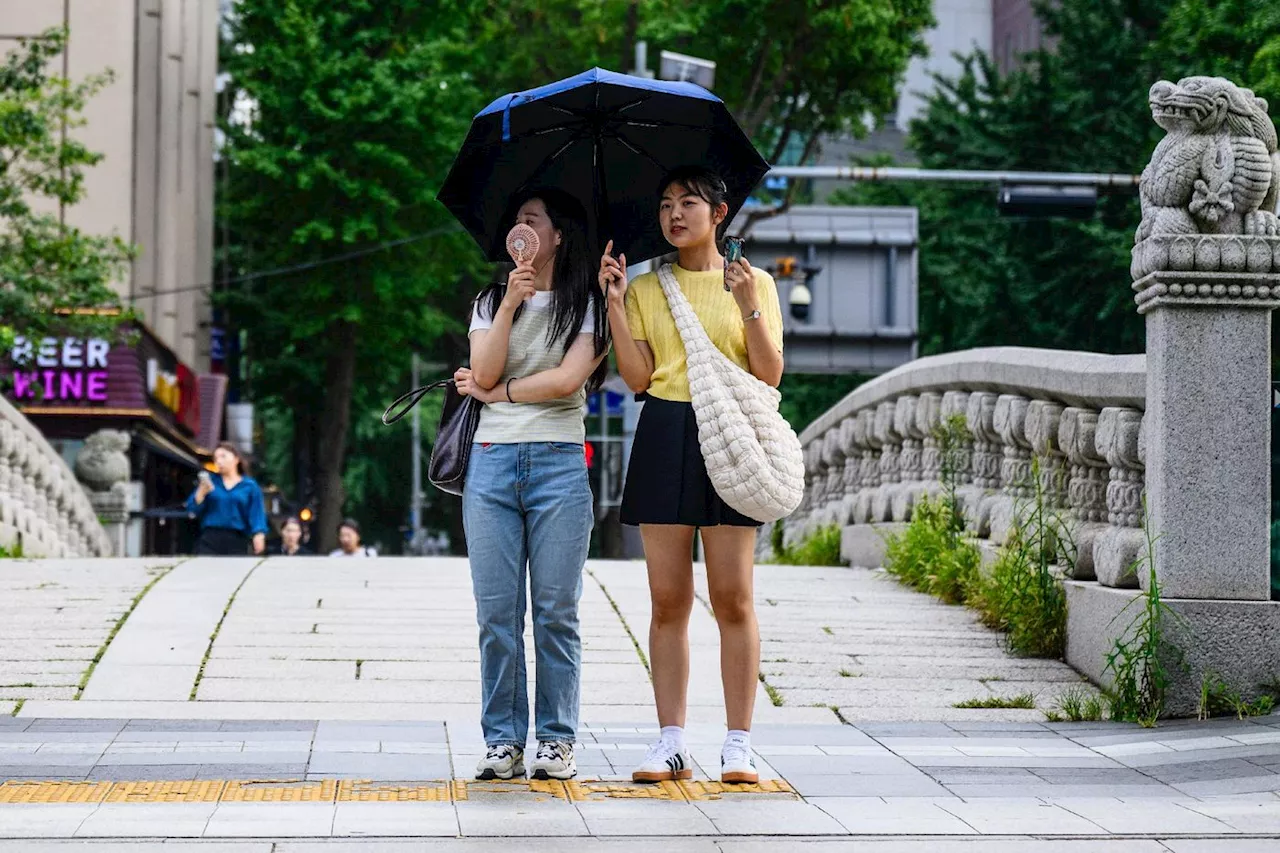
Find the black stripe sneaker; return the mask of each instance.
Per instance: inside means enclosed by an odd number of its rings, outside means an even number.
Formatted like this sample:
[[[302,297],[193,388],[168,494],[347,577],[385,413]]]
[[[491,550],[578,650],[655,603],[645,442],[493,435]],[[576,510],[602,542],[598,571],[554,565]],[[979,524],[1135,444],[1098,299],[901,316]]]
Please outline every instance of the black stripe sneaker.
[[[530,765],[530,778],[541,780],[553,779],[566,780],[575,778],[577,771],[572,743],[558,741],[541,741],[535,756]]]
[[[660,740],[649,748],[644,760],[632,773],[633,781],[640,782],[656,782],[691,779],[693,775],[693,762],[688,752],[665,741]]]
[[[497,779],[508,780],[517,776],[524,777],[525,769],[523,760],[524,750],[520,747],[510,744],[499,744],[488,747],[486,754],[477,765],[476,780],[492,780]]]

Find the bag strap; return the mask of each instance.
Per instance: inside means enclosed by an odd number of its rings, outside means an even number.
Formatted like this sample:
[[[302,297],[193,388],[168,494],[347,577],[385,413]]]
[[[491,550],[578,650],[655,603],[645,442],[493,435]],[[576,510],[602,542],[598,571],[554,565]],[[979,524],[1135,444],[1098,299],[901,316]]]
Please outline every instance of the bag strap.
[[[390,425],[401,419],[428,393],[438,388],[454,384],[454,379],[446,379],[437,381],[410,391],[402,395],[387,407],[382,416],[383,425]],[[391,414],[394,408],[408,400],[401,411]]]
[[[662,289],[686,350],[686,356],[701,344],[714,346],[689,302],[681,290],[670,264],[664,264],[658,268],[658,276]]]

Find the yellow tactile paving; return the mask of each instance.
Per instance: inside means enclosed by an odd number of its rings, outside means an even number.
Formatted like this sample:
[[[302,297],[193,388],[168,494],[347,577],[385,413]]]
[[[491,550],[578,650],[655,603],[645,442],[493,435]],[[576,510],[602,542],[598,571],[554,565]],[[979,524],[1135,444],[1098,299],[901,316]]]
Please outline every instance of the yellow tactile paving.
[[[0,785],[0,804],[80,804],[101,803],[115,783],[107,782],[68,782],[8,781]]]
[[[412,802],[454,802],[470,800],[471,794],[534,794],[536,799],[552,798],[577,802],[589,802],[610,799],[650,799],[691,802],[719,799],[725,794],[781,794],[797,796],[791,786],[783,780],[766,780],[754,785],[727,785],[712,781],[670,781],[653,784],[592,780],[573,780],[566,782],[551,780],[487,781],[448,780],[409,784],[385,783],[362,780],[213,780],[205,781],[150,781],[100,782],[14,781],[0,783],[0,804],[121,803],[125,804],[238,802],[259,803]]]
[[[199,803],[219,802],[228,783],[224,781],[159,781],[157,782],[119,782],[112,785],[105,801],[111,803]]]

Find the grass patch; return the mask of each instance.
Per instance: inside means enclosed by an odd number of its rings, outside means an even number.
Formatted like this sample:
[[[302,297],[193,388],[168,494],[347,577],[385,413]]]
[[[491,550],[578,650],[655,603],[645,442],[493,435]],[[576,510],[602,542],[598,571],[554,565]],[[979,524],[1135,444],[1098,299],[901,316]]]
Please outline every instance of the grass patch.
[[[216,640],[231,608],[241,589],[263,561],[259,561],[248,572],[229,598],[210,638],[209,643],[202,658],[195,681],[189,695],[189,701],[195,701],[201,683]]]
[[[994,696],[975,698],[954,703],[952,707],[962,709],[1035,709],[1035,696],[1027,691],[1013,696]]]
[[[1095,692],[1081,687],[1076,687],[1065,691],[1058,697],[1053,708],[1044,712],[1048,722],[1072,722],[1103,721],[1110,717],[1109,699]]]
[[[822,626],[822,631],[826,634],[830,636],[834,636],[834,632],[831,627],[827,626]]]
[[[984,685],[995,682],[1001,682],[1007,680],[1003,677],[997,676],[985,676],[977,678],[977,680]]]
[[[0,546],[0,559],[22,559],[24,556],[24,551],[20,540],[11,546]]]
[[[27,699],[19,699],[16,703],[14,708],[11,712],[9,716],[16,717],[22,709]]]
[[[771,537],[773,546],[773,563],[783,565],[820,566],[840,566],[845,565],[840,553],[841,541],[841,529],[839,525],[825,525],[801,542],[789,548],[782,541],[782,521],[776,522]]]
[[[763,686],[772,704],[776,707],[782,707],[784,704],[784,698],[778,690],[767,682],[762,671],[759,675],[759,679]]]
[[[861,677],[857,674],[852,672],[847,669],[840,669],[838,675],[843,678]]]
[[[34,683],[30,682],[25,683],[9,684],[0,684],[0,689],[8,689],[31,688],[37,687]]]
[[[161,570],[132,600],[129,606],[115,624],[89,664],[78,685],[73,700],[80,699],[96,667],[101,660],[109,646],[146,594],[177,565]]]
[[[361,680],[362,672],[362,668],[365,661],[362,659],[357,659],[355,662],[355,680]]]
[[[587,572],[597,584],[617,616],[631,641],[640,660],[644,666],[652,683],[652,670],[648,659],[642,647],[622,613],[618,605],[605,586],[591,570],[587,568]]]

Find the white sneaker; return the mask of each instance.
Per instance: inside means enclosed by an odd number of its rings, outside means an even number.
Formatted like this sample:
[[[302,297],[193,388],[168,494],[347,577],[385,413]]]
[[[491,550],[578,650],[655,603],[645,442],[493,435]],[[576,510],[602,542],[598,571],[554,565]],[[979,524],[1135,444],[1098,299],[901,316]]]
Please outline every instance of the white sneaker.
[[[489,747],[486,754],[477,765],[476,780],[487,780],[500,779],[505,780],[524,775],[525,769],[523,760],[524,750],[520,747],[509,744],[502,744]]]
[[[530,778],[541,780],[553,779],[566,780],[574,778],[577,773],[573,747],[571,743],[556,741],[542,741],[530,766]]]
[[[735,744],[726,744],[722,750],[721,763],[721,782],[728,784],[754,784],[758,782],[759,776],[749,749]]]
[[[660,739],[649,748],[641,765],[634,770],[632,776],[634,782],[655,782],[692,779],[693,773],[693,762],[688,752]]]

